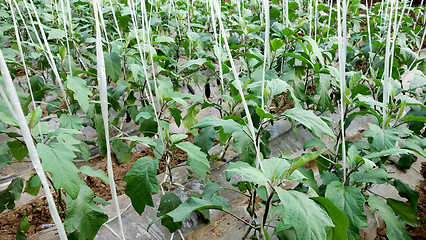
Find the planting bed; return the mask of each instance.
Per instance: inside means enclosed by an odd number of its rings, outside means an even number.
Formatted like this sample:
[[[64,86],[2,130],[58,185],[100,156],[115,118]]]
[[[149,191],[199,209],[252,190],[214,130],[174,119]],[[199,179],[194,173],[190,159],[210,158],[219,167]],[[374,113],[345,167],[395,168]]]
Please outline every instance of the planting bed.
[[[250,239],[391,239],[425,239],[426,105],[426,3],[415,0],[288,0],[230,1],[206,0],[8,0],[0,2],[0,239]]]

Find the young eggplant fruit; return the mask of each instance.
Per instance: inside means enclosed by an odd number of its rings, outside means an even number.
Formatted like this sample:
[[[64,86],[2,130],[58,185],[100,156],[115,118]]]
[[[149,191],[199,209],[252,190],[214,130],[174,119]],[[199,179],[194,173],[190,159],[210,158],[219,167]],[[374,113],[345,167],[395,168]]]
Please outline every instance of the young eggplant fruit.
[[[187,87],[188,91],[193,95],[195,95],[195,93],[192,87],[188,84]]]
[[[211,94],[211,91],[209,82],[208,81],[205,85],[205,94],[207,99],[210,98]]]

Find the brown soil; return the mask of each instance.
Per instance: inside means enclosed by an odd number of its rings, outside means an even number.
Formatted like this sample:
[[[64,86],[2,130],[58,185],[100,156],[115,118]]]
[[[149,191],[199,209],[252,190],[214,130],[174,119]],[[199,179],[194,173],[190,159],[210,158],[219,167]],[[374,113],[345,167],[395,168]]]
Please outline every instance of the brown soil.
[[[276,101],[273,101],[270,106],[271,108],[270,112],[273,114],[279,115],[283,113],[285,110],[293,108],[294,106],[293,100],[288,97],[287,93],[283,93],[283,94],[278,96],[276,99]]]
[[[53,221],[50,216],[49,210],[47,204],[44,199],[39,198],[35,198],[32,202],[15,208],[14,210],[6,211],[0,214],[0,239],[4,240],[15,239],[18,227],[25,213],[28,217],[28,220],[31,228],[23,233],[28,236],[47,228],[52,227]],[[126,184],[123,180],[123,178],[127,172],[131,169],[134,163],[140,158],[146,156],[154,157],[153,151],[151,148],[147,148],[139,152],[132,154],[129,162],[118,165],[115,155],[112,156],[115,182],[119,189],[117,189],[117,194],[120,195],[124,194]],[[98,178],[88,177],[84,180],[93,191],[95,195],[108,201],[111,197],[109,185]],[[186,153],[179,149],[174,151],[173,158],[171,161],[171,167],[177,166],[179,164],[186,161],[187,157]],[[101,170],[107,173],[106,162],[106,158],[102,158],[98,157],[90,160],[88,165],[92,162],[96,162],[101,161]],[[166,164],[160,160],[158,174],[166,170]],[[188,133],[189,137],[182,141],[187,141],[194,142],[194,136]]]
[[[420,219],[424,219],[421,221],[419,226],[415,228],[408,226],[407,228],[413,240],[426,240],[426,179],[425,181],[426,175],[426,162],[422,162],[422,172],[423,178],[424,178],[416,188],[420,195],[418,202],[418,215]]]

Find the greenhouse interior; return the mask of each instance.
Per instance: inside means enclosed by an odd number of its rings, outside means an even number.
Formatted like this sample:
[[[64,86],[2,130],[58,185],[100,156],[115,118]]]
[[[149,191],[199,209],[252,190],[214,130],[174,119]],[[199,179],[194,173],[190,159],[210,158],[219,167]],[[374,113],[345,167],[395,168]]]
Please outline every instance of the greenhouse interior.
[[[376,240],[426,239],[426,0],[78,0],[0,0],[0,239],[34,240],[73,239],[185,239]]]

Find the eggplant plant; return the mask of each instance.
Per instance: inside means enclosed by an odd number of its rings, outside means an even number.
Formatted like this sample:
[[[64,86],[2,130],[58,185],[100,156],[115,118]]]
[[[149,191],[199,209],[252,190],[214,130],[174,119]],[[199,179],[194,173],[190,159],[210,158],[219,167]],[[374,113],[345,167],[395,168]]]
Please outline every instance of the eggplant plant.
[[[137,145],[144,144],[153,150],[155,156],[138,158],[123,180],[127,183],[125,191],[137,213],[142,215],[148,206],[158,210],[158,218],[147,227],[160,221],[171,233],[180,231],[183,221],[194,212],[199,212],[204,219],[209,219],[209,209],[221,211],[247,225],[242,239],[360,239],[361,228],[368,226],[366,207],[384,219],[388,239],[410,239],[405,225],[418,226],[420,220],[417,214],[419,193],[390,173],[390,166],[394,165],[401,169],[410,169],[415,161],[426,158],[425,125],[426,59],[420,57],[425,37],[426,8],[411,1],[388,0],[372,3],[358,0],[318,1],[296,0],[251,2],[242,0],[218,1],[149,0],[87,1],[8,0],[0,3],[0,91],[0,134],[7,139],[0,143],[0,167],[20,163],[29,155],[36,173],[15,178],[0,193],[0,212],[12,209],[23,192],[36,196],[42,187],[60,238],[93,239],[108,217],[97,204],[104,203],[83,180],[85,176],[101,178],[110,188],[113,204],[120,228],[116,238],[126,239],[115,188],[112,153],[116,156],[117,164],[128,162]],[[279,121],[290,121],[294,129],[306,128],[314,137],[304,142],[304,151],[293,157],[272,154],[270,149],[271,127]],[[187,153],[188,179],[197,179],[205,187],[200,195],[186,188],[176,180],[172,163],[177,148]],[[210,180],[211,162],[223,159],[230,150],[239,155],[241,160],[229,162],[225,170],[226,179],[235,187],[230,189]],[[232,191],[246,197],[248,220],[230,210],[222,191]],[[88,162],[96,150],[107,159],[107,173],[86,166],[76,167],[76,161]],[[361,117],[370,121],[360,140],[353,141],[346,137],[353,121]],[[373,190],[378,185],[392,186],[405,201],[380,195]],[[17,238],[24,238],[29,224],[26,214],[16,232]],[[157,178],[160,162],[166,166],[164,178],[160,183]],[[181,199],[172,189],[177,187],[188,193],[190,198]],[[199,112],[207,110],[218,114],[200,119]],[[87,128],[96,131],[96,140],[85,135]],[[223,146],[220,154],[211,151],[215,143]],[[152,194],[162,194],[160,203],[154,202]],[[175,127],[187,129],[188,133],[175,133]],[[126,131],[127,124],[136,126],[134,131]],[[183,140],[194,134],[194,143]]]

